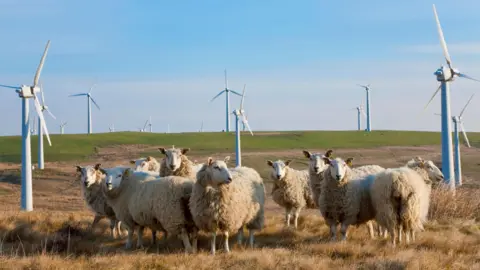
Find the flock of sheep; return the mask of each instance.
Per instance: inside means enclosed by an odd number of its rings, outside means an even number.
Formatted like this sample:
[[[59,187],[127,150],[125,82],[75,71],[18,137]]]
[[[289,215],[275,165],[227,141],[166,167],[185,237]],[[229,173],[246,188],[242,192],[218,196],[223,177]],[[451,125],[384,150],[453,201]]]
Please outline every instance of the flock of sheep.
[[[265,186],[259,172],[245,166],[228,168],[229,156],[222,160],[215,160],[210,157],[203,165],[189,160],[186,154],[190,148],[178,149],[173,146],[169,149],[158,148],[165,156],[159,163],[153,156],[130,161],[135,166],[119,166],[103,169],[99,163],[94,166],[77,166],[82,185],[82,192],[87,205],[95,215],[92,227],[105,217],[111,220],[111,238],[123,237],[122,225],[128,232],[126,249],[132,248],[133,234],[137,230],[137,248],[143,248],[143,231],[146,226],[152,230],[152,243],[156,244],[156,231],[163,231],[164,239],[175,236],[181,239],[187,253],[197,253],[197,235],[200,230],[211,234],[211,253],[215,254],[215,246],[217,231],[224,235],[224,251],[229,252],[229,235],[237,232],[237,242],[242,245],[245,226],[249,231],[248,245],[253,249],[254,233],[264,227]],[[427,218],[431,189],[443,180],[443,174],[432,161],[416,157],[400,168],[384,168],[377,165],[352,166],[353,157],[345,160],[339,157],[333,158],[331,149],[324,154],[303,151],[304,156],[309,159],[309,169],[301,171],[289,167],[290,160],[266,161],[272,170],[270,175],[274,183],[271,194],[274,202],[285,209],[285,224],[290,227],[291,218],[296,229],[299,215],[303,208],[318,208],[329,226],[332,240],[336,239],[337,224],[341,225],[342,240],[346,240],[348,226],[353,225],[367,224],[372,240],[375,236],[373,222],[377,222],[377,233],[386,238],[390,234],[393,246],[402,240],[403,231],[407,243],[415,238],[415,232],[422,231]]]

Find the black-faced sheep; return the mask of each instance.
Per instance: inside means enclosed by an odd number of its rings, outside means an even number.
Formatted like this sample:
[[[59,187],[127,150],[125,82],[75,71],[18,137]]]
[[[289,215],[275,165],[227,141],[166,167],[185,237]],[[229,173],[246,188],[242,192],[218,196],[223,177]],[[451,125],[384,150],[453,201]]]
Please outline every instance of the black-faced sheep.
[[[255,170],[247,167],[237,167],[233,169],[229,169],[226,163],[230,159],[227,157],[224,161],[208,158],[207,161],[197,173],[197,181],[194,185],[189,204],[193,219],[199,229],[211,233],[211,253],[215,255],[215,244],[217,231],[220,231],[225,237],[225,251],[229,252],[228,238],[230,233],[238,232],[237,240],[241,245],[243,236],[243,228],[245,225],[250,232],[249,239],[249,244],[253,249],[254,237],[254,231],[263,229],[264,223],[264,212],[265,190],[262,178]]]
[[[298,224],[298,217],[301,211],[304,207],[315,208],[315,203],[313,199],[312,192],[309,183],[309,176],[307,170],[300,171],[289,167],[291,160],[284,161],[278,160],[274,162],[267,160],[267,163],[272,169],[270,177],[273,181],[272,196],[273,200],[286,210],[285,217],[286,226],[290,227],[290,220],[293,215],[294,223],[294,227],[297,228]]]

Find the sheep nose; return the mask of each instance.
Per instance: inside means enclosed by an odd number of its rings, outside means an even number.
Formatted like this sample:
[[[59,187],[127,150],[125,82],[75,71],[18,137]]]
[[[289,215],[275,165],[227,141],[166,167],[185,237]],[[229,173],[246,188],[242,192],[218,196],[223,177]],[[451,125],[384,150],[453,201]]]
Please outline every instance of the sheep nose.
[[[319,171],[319,167],[314,167],[315,171],[318,172]]]
[[[171,164],[173,165],[170,165],[170,168],[173,169],[175,168],[175,165]]]
[[[277,179],[280,179],[281,177],[281,175],[279,174],[277,174]]]
[[[232,182],[232,178],[230,177],[228,177],[226,183],[228,184]]]
[[[341,179],[341,175],[336,175],[337,180],[340,180]]]

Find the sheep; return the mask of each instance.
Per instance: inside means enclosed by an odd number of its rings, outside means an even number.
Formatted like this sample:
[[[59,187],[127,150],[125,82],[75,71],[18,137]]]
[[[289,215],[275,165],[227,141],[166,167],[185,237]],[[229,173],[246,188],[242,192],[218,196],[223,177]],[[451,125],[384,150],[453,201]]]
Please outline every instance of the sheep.
[[[231,157],[227,157],[222,161],[209,157],[207,161],[197,173],[197,179],[193,189],[189,204],[194,222],[199,229],[211,233],[211,254],[215,254],[215,248],[216,236],[218,229],[224,236],[224,249],[227,253],[230,252],[228,241],[229,234],[233,232],[238,232],[237,237],[237,241],[241,246],[243,239],[243,227],[246,226],[249,231],[249,245],[253,249],[254,239],[254,231],[263,229],[264,223],[264,214],[265,188],[262,179],[256,170],[246,167],[238,167],[231,169],[227,168],[227,163]]]
[[[136,171],[150,171],[159,173],[160,169],[160,164],[154,157],[150,156],[149,156],[145,158],[143,157],[135,160],[131,160],[130,163],[134,165]]]
[[[197,230],[194,224],[188,209],[188,198],[191,193],[194,181],[185,177],[173,176],[163,177],[155,176],[146,172],[133,171],[129,168],[120,171],[106,172],[108,176],[103,191],[108,201],[117,214],[118,218],[128,227],[128,237],[126,245],[127,249],[132,247],[132,240],[134,228],[138,227],[138,233],[137,248],[143,248],[143,231],[144,227],[148,227],[154,230],[162,230],[166,231],[169,237],[174,236],[178,236],[182,240],[187,253],[195,253],[197,248]],[[190,245],[189,237],[189,233],[191,233],[193,245]]]
[[[157,148],[166,156],[161,160],[160,171],[160,176],[162,177],[171,175],[180,176],[186,177],[191,179],[195,179],[197,170],[201,167],[197,166],[194,166],[193,162],[189,160],[185,154],[191,149],[189,148],[178,149],[173,146],[169,149],[161,148]]]
[[[91,230],[101,219],[106,218],[110,219],[111,237],[114,239],[123,235],[120,225],[120,222],[116,219],[114,210],[107,204],[106,200],[101,191],[102,179],[103,179],[102,174],[99,169],[102,164],[97,164],[94,166],[76,166],[77,172],[80,173],[79,177],[81,181],[81,191],[84,199],[89,210],[95,214],[94,219],[91,225]]]
[[[303,207],[315,208],[315,204],[309,184],[309,179],[308,171],[306,170],[299,171],[289,167],[291,160],[284,161],[278,160],[274,162],[267,160],[267,164],[273,169],[269,177],[273,180],[274,184],[272,191],[272,197],[274,201],[285,209],[286,226],[289,227],[291,218],[293,212],[294,224],[294,228],[298,228],[298,217]]]
[[[371,204],[370,193],[370,187],[372,184],[374,174],[369,175],[363,170],[356,170],[356,168],[351,168],[351,162],[353,158],[349,158],[349,164],[340,158],[331,159],[324,156],[324,160],[329,166],[323,173],[323,179],[321,189],[322,191],[319,197],[319,208],[322,215],[330,228],[331,241],[336,239],[336,227],[339,222],[341,225],[342,242],[346,240],[348,226],[353,225],[360,225],[364,223],[368,226],[370,237],[374,239],[373,225],[371,221],[375,218],[375,210]],[[369,171],[374,173],[374,168]]]
[[[318,200],[321,190],[321,183],[323,180],[323,171],[329,166],[325,162],[323,158],[325,157],[330,158],[333,150],[329,150],[323,155],[319,153],[312,154],[308,151],[304,150],[303,151],[304,156],[309,159],[309,184],[313,194],[313,199],[317,208],[318,206]]]
[[[424,230],[423,224],[427,221],[427,217],[430,200],[431,187],[434,182],[442,181],[444,176],[431,160],[426,161],[419,157],[415,157],[402,167],[388,169],[383,172],[376,175],[371,190],[372,203],[377,212],[376,217],[377,222],[386,229],[391,236],[392,245],[395,246],[398,236],[398,242],[402,242],[402,232],[404,230],[407,244],[410,242],[410,237],[415,241],[415,232]]]

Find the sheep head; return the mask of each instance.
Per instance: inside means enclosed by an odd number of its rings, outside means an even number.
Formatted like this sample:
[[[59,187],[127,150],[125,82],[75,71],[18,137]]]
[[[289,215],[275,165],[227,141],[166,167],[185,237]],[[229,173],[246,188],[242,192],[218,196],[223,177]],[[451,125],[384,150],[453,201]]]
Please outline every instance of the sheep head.
[[[209,157],[202,170],[205,170],[205,172],[208,176],[208,183],[202,183],[205,185],[218,186],[224,184],[228,184],[232,182],[232,176],[227,166],[227,163],[231,157],[227,156],[224,160],[215,160],[211,157]]]
[[[149,169],[149,162],[148,158],[140,158],[136,160],[131,160],[130,162],[131,164],[135,164],[135,171],[148,171]]]
[[[116,168],[111,168],[103,171],[106,176],[105,179],[105,184],[106,186],[108,191],[110,191],[114,189],[119,187],[122,181],[132,173],[130,168],[124,167],[114,167]]]
[[[94,184],[97,182],[98,173],[100,168],[101,164],[97,164],[94,166],[86,166],[84,167],[80,166],[76,166],[77,172],[81,173],[80,174],[80,179],[83,186],[88,189],[89,188]]]
[[[349,164],[348,166],[347,162],[340,158],[331,159],[325,156],[324,161],[330,165],[326,171],[326,172],[331,174],[329,175],[338,182],[342,182],[344,179],[349,169]]]
[[[158,149],[165,155],[166,161],[166,166],[173,172],[179,169],[181,165],[182,160],[182,156],[186,154],[190,149],[191,148],[188,148],[178,149],[173,146],[169,149],[161,148]]]
[[[429,179],[424,179],[427,184],[429,184],[441,182],[444,180],[444,176],[441,170],[430,160],[425,160],[422,158],[418,156],[407,162],[407,167],[411,168],[413,169],[418,168],[422,169],[426,171]]]
[[[303,151],[304,156],[309,159],[309,167],[310,171],[316,173],[314,174],[319,174],[325,170],[328,166],[329,165],[325,162],[324,157],[329,158],[330,156],[323,155],[319,153],[317,153],[313,154],[308,151],[304,150]],[[331,152],[328,154],[331,155]]]
[[[274,162],[270,161],[272,160],[267,160],[267,164],[273,169],[272,174],[272,178],[275,180],[279,180],[284,178],[286,174],[286,167],[288,167],[291,162],[291,160],[286,160],[285,162],[281,160],[278,160]]]

